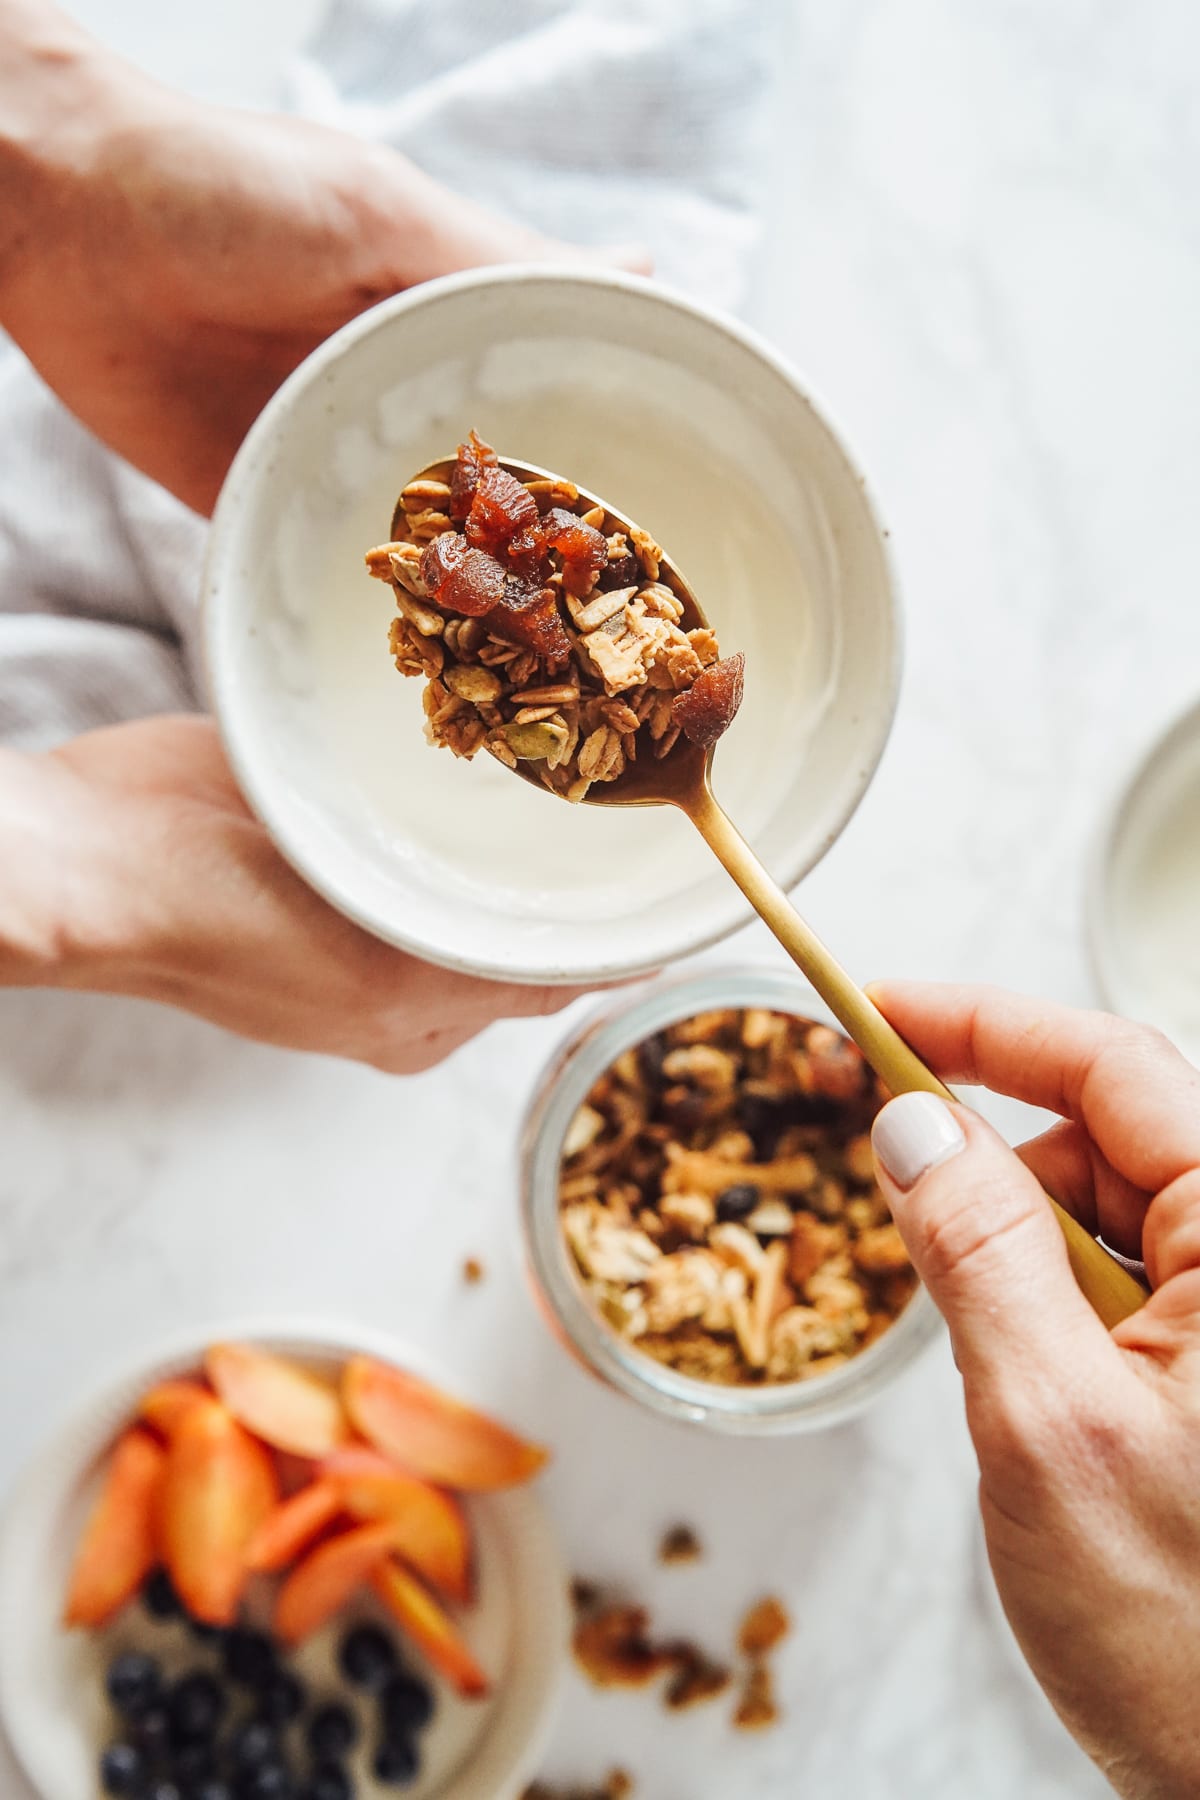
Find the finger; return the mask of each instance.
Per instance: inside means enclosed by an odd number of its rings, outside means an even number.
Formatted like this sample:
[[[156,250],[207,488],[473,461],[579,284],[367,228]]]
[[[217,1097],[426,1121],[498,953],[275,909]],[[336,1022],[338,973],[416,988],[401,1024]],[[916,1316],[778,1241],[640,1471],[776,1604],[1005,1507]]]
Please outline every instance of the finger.
[[[1143,1228],[1151,1197],[1111,1167],[1082,1126],[1066,1119],[1017,1149],[1017,1154],[1035,1176],[1043,1188],[1079,1220],[1092,1235],[1100,1235],[1110,1247],[1133,1259],[1141,1259]]]
[[[1164,1037],[1149,1028],[1104,1013],[1083,1011],[990,987],[896,982],[872,985],[871,995],[896,1028],[944,1079],[982,1085],[1083,1122],[1112,1166],[1145,1191],[1156,1192],[1200,1160],[1200,1075]]]
[[[1165,1188],[1154,1198],[1147,1213],[1143,1237],[1147,1275],[1156,1290],[1174,1277],[1200,1268],[1200,1170],[1192,1169]]]
[[[1109,1348],[1107,1334],[1078,1289],[1070,1270],[1062,1235],[1037,1181],[986,1123],[963,1107],[951,1107],[933,1094],[906,1093],[887,1104],[877,1116],[872,1133],[880,1183],[913,1262],[948,1324],[963,1379],[976,1391],[989,1391],[1017,1374],[1032,1384],[1041,1384],[1069,1364],[1104,1355]]]

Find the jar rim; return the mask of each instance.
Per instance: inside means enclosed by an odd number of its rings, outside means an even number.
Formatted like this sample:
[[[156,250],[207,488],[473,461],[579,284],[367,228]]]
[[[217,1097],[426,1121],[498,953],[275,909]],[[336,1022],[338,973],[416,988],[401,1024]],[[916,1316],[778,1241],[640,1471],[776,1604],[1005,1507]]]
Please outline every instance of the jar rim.
[[[565,1131],[595,1081],[622,1053],[662,1028],[710,1008],[760,1006],[841,1027],[800,973],[773,969],[765,964],[720,964],[657,978],[605,1000],[577,1019],[544,1068],[524,1116],[520,1139],[522,1225],[529,1272],[552,1329],[577,1360],[612,1387],[666,1417],[734,1435],[790,1434],[839,1423],[858,1414],[939,1335],[943,1326],[926,1290],[920,1285],[898,1317],[878,1339],[839,1368],[806,1381],[752,1385],[721,1384],[683,1375],[625,1342],[600,1316],[586,1296],[560,1225],[559,1172]]]

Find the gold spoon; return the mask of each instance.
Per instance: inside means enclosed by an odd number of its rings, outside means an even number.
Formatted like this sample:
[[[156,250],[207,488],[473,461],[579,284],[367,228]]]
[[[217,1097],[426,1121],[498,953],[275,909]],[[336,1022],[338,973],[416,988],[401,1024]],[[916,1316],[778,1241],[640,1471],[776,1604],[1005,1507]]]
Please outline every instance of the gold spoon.
[[[673,805],[688,816],[745,896],[848,1033],[892,1095],[921,1090],[948,1100],[957,1099],[907,1044],[801,918],[715,799],[710,784],[715,745],[704,749],[682,736],[663,760],[643,759],[629,764],[616,780],[591,785],[583,803],[607,807]],[[1145,1304],[1147,1292],[1073,1217],[1051,1198],[1078,1285],[1105,1325],[1110,1327]],[[682,604],[684,629],[705,628],[708,622],[692,589],[675,562],[663,553],[659,576]],[[632,532],[634,525],[603,500],[579,488],[579,499],[606,512],[608,531]],[[500,464],[521,482],[561,480],[550,471],[502,457]],[[455,459],[447,458],[430,465],[413,479],[449,482]],[[541,792],[547,792],[532,763],[518,763],[516,772]],[[393,538],[405,531],[405,508],[399,503],[393,521]]]

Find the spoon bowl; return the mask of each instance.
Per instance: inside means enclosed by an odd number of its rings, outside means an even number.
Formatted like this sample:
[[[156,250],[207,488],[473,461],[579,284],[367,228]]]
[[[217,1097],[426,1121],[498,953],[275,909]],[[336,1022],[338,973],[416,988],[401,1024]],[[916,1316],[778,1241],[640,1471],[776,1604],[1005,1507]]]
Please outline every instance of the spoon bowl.
[[[616,780],[592,783],[579,805],[616,806],[684,805],[685,797],[708,784],[715,745],[706,749],[681,736],[663,760],[630,762]],[[664,551],[659,560],[659,580],[669,587],[684,608],[680,625],[686,630],[705,628],[709,622],[693,589],[673,558]],[[629,535],[637,525],[604,499],[573,483],[587,508],[603,508],[613,528]],[[521,482],[561,480],[554,471],[506,457],[498,457],[499,465]],[[449,483],[457,459],[447,456],[427,465],[411,480]],[[512,772],[540,793],[553,794],[539,778],[536,763],[521,760]],[[397,500],[390,529],[394,540],[405,535],[407,515],[402,500]]]

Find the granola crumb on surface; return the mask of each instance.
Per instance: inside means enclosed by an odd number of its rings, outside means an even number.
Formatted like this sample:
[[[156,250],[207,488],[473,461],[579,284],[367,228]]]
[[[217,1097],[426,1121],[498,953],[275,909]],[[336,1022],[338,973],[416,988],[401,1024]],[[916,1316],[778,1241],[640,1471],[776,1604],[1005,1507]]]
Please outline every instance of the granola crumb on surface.
[[[764,1661],[755,1661],[751,1664],[733,1719],[734,1728],[745,1731],[764,1729],[777,1723],[780,1714],[774,1696],[773,1678],[769,1667]]]
[[[743,1655],[753,1657],[768,1654],[780,1644],[790,1631],[791,1625],[789,1614],[777,1597],[769,1596],[756,1603],[746,1614],[739,1629],[738,1648]]]
[[[679,1524],[668,1530],[662,1538],[658,1552],[659,1563],[670,1566],[698,1561],[703,1553],[701,1544],[693,1529],[685,1524]]]
[[[468,1285],[477,1285],[485,1279],[486,1272],[485,1267],[481,1260],[472,1256],[464,1260],[462,1268],[462,1275],[464,1282]]]

